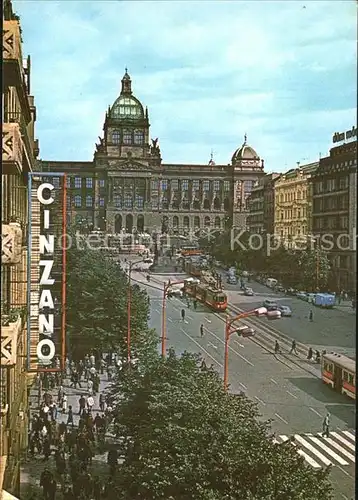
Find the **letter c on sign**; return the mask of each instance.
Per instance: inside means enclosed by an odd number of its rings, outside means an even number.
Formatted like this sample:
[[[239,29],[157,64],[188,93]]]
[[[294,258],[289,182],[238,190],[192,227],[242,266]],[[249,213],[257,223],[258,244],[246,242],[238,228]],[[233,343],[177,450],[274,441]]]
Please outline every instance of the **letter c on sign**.
[[[50,189],[48,190],[52,191],[54,190],[54,186],[52,184],[48,183],[43,183],[38,187],[37,192],[37,197],[41,204],[45,205],[49,205],[53,203],[55,199],[50,196],[47,200],[43,196],[43,191],[46,189]]]
[[[43,339],[38,343],[37,348],[36,350],[38,359],[43,362],[48,362],[52,360],[54,358],[55,354],[55,346],[52,340],[48,339]],[[42,350],[44,346],[48,346],[50,350],[49,354],[45,355],[43,354]]]

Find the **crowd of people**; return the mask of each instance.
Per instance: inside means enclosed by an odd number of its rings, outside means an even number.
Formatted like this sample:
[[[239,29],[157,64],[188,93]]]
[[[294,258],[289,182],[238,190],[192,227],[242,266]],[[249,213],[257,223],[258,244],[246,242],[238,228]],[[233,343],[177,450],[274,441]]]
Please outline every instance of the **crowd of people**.
[[[41,474],[40,481],[44,500],[92,500],[113,499],[118,497],[113,481],[116,474],[119,457],[116,445],[106,443],[106,435],[115,425],[115,414],[106,395],[100,391],[100,375],[107,371],[107,380],[111,380],[115,369],[120,366],[120,361],[110,356],[105,360],[101,358],[97,360],[94,355],[86,355],[85,359],[77,363],[67,360],[65,373],[43,374],[39,380],[39,392],[40,398],[38,411],[30,417],[28,453],[30,457],[40,458],[46,465]],[[107,454],[108,473],[101,477],[91,467],[93,458],[96,453]],[[71,404],[67,406],[66,379],[68,386],[76,390],[78,385],[82,392],[78,393],[78,407],[74,408]],[[98,394],[98,412],[95,408],[95,398]],[[38,500],[38,495],[32,496],[28,500]],[[81,389],[85,388],[84,394]]]

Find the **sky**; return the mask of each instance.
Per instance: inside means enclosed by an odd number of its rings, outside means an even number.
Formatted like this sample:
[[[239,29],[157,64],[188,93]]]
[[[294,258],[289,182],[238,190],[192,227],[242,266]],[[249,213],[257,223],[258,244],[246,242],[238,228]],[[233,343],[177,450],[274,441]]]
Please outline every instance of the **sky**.
[[[37,108],[36,134],[40,142],[40,158],[44,160],[92,161],[98,135],[102,137],[105,111],[118,98],[125,66],[131,76],[133,93],[149,110],[151,138],[158,138],[164,163],[207,164],[212,150],[216,164],[228,164],[247,132],[247,141],[265,161],[265,170],[281,172],[327,155],[333,145],[332,134],[351,129],[356,123],[357,82],[356,77],[356,3],[350,0],[338,1],[216,1],[93,1],[13,0],[14,11],[20,15],[24,42],[23,57],[31,54],[32,90]]]

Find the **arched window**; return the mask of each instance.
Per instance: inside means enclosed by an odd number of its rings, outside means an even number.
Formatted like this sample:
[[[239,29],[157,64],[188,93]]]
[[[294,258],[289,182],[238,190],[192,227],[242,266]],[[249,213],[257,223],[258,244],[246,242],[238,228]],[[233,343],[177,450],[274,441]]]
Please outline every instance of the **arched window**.
[[[196,228],[200,228],[200,218],[199,216],[195,216],[194,219],[194,227]]]
[[[210,202],[207,198],[206,200],[205,198],[203,206],[204,210],[210,210]]]
[[[120,144],[120,135],[121,135],[119,130],[114,130],[112,134],[112,140],[113,144]]]
[[[136,208],[140,209],[142,210],[144,206],[144,200],[143,196],[136,194],[135,198],[135,202]]]
[[[220,217],[215,217],[215,221],[214,224],[216,228],[220,228],[221,226],[221,221]]]
[[[144,136],[143,131],[140,130],[136,130],[134,134],[134,144],[139,145],[140,145],[144,143]]]
[[[214,209],[216,210],[220,210],[221,208],[221,200],[217,197],[215,197],[214,202]]]
[[[128,209],[132,209],[133,205],[133,203],[132,196],[130,195],[126,195],[125,202],[125,208]]]
[[[224,201],[224,210],[227,211],[228,211],[230,207],[230,203],[228,198],[225,198]]]
[[[80,208],[82,204],[81,196],[80,195],[76,195],[74,198],[74,204],[76,208]]]
[[[178,227],[179,225],[179,220],[178,216],[174,216],[173,219],[173,227]]]
[[[123,135],[123,144],[125,144],[127,145],[132,143],[132,134],[131,130],[124,130]]]
[[[204,220],[204,226],[206,227],[210,227],[211,223],[210,217],[206,216]]]
[[[92,207],[93,203],[93,201],[92,196],[86,196],[86,207],[88,208]]]
[[[188,216],[184,216],[183,220],[183,224],[185,228],[189,228],[189,218]]]
[[[113,198],[114,204],[114,206],[117,208],[121,208],[122,206],[122,199],[120,195],[116,194],[116,196],[115,194]]]

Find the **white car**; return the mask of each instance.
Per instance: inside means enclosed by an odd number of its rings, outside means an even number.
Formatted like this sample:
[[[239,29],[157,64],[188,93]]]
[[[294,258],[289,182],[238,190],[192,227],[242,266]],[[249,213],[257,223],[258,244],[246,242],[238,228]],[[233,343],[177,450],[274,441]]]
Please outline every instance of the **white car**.
[[[280,311],[278,310],[270,310],[272,311],[268,311],[267,314],[268,319],[280,319],[281,317],[282,316]]]
[[[276,301],[271,299],[266,299],[265,301],[264,299],[263,306],[267,308],[272,308],[276,307],[276,309],[278,305]]]
[[[277,310],[280,311],[282,316],[285,317],[291,317],[292,315],[292,311],[289,306],[283,305],[279,305]]]

